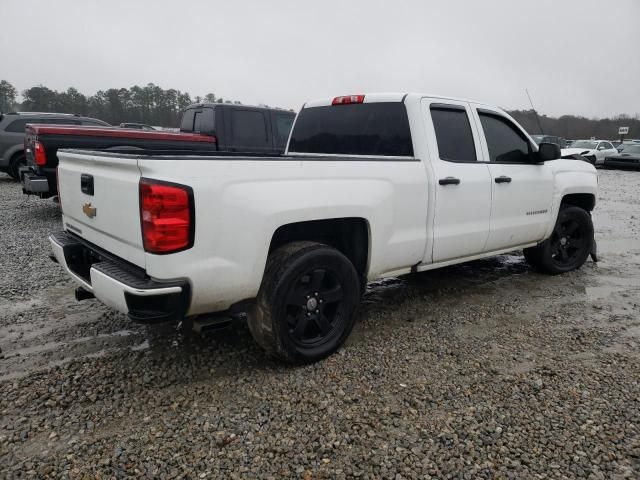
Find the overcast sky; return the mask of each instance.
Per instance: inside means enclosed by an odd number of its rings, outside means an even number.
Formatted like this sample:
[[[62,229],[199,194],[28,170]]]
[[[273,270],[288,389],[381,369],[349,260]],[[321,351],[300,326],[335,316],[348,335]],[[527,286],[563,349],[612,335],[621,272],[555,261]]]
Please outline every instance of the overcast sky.
[[[640,113],[640,0],[424,0],[420,1],[248,0],[203,1],[189,0],[0,0],[0,78],[10,81],[19,91],[39,83],[59,91],[72,86],[89,95],[100,89],[150,83],[189,92],[193,96],[209,93],[250,104],[264,103],[297,110],[305,100],[344,94],[379,91],[410,91],[474,99],[508,108],[528,108],[527,87],[539,112],[550,115],[575,114],[593,117]]]

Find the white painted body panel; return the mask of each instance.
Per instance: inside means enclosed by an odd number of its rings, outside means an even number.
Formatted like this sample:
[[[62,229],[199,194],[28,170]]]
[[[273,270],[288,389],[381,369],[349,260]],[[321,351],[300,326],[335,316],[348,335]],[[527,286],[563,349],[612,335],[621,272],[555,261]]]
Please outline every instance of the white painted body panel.
[[[369,276],[375,278],[389,271],[412,266],[422,261],[427,234],[424,223],[426,216],[426,185],[423,163],[415,161],[369,161],[329,160],[307,161],[267,159],[229,160],[219,158],[214,160],[188,160],[189,169],[181,161],[138,160],[142,176],[191,186],[194,191],[196,219],[195,243],[191,249],[171,255],[146,254],[146,271],[154,279],[165,280],[188,277],[192,288],[192,314],[222,310],[233,302],[256,296],[261,282],[271,238],[278,227],[295,222],[344,217],[358,217],[367,219],[370,232]]]
[[[457,163],[440,159],[435,131],[430,120],[430,105],[443,103],[463,107],[471,119],[469,103],[438,98],[422,98],[422,115],[425,120],[425,132],[431,167],[435,192],[435,210],[433,214],[433,222],[430,227],[433,239],[433,249],[424,259],[424,263],[439,262],[478,254],[484,251],[488,235],[491,209],[491,191],[490,174],[487,164],[483,162],[483,155],[476,129],[472,129],[476,151],[477,162]],[[459,185],[439,185],[437,180],[452,177],[461,180]]]
[[[488,163],[491,186],[491,218],[488,238],[484,250],[490,252],[532,242],[538,242],[543,240],[549,224],[556,222],[551,214],[553,187],[554,183],[552,161],[539,164],[510,164]],[[475,123],[480,132],[479,136],[482,150],[482,156],[485,160],[490,158],[485,136],[477,110],[479,108],[504,116],[512,121],[514,125],[519,126],[514,119],[498,108],[473,103],[473,114]],[[508,183],[496,183],[495,179],[502,176],[510,177],[512,181]],[[525,131],[520,128],[525,135]]]
[[[145,268],[138,204],[139,200],[138,186],[140,175],[135,158],[120,158],[113,156],[98,156],[86,153],[60,152],[57,156],[65,158],[64,165],[58,169],[58,178],[60,189],[60,201],[63,212],[63,226],[72,232],[78,234],[88,241],[138,266]],[[91,196],[80,191],[82,173],[90,173],[94,178],[95,195]],[[96,209],[96,217],[90,218],[83,213],[83,206],[89,203]]]
[[[271,158],[183,156],[177,159],[119,155],[102,156],[89,153],[58,152],[64,227],[76,227],[70,230],[113,254],[139,266],[154,280],[187,279],[192,294],[188,315],[222,311],[237,302],[257,296],[273,234],[280,226],[301,221],[354,217],[365,219],[369,230],[369,257],[366,275],[369,280],[419,270],[427,270],[537,244],[551,234],[562,196],[568,193],[597,193],[596,170],[584,161],[558,160],[539,165],[493,165],[487,162],[488,155],[480,124],[474,111],[475,107],[490,108],[508,117],[503,111],[468,101],[416,94],[366,94],[365,101],[404,101],[407,108],[415,158],[323,156],[316,159],[291,155]],[[193,189],[195,205],[195,242],[191,249],[168,255],[145,254],[142,245],[139,214],[138,181],[142,177],[188,185]],[[432,102],[464,105],[470,116],[478,161],[474,164],[440,161],[428,104]],[[91,291],[99,298],[122,311],[119,286],[98,278]],[[96,194],[90,198],[80,192],[80,174],[91,173],[96,179]],[[462,179],[462,189],[439,185],[437,179],[452,175]],[[96,218],[88,219],[82,212],[82,204],[89,201],[97,208]],[[493,180],[504,173],[515,179],[511,184],[496,185]],[[331,104],[331,98],[307,103],[306,107]],[[541,214],[525,215],[529,211],[545,211]]]

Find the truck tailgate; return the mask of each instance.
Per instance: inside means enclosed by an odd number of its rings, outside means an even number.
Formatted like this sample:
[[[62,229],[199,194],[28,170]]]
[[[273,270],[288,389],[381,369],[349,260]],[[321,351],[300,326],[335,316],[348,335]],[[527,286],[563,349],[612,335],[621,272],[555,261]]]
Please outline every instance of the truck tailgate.
[[[60,201],[63,212],[63,221],[65,229],[127,261],[143,268],[145,267],[145,254],[142,241],[139,207],[139,186],[140,174],[136,156],[93,152],[65,151],[58,151],[59,164],[58,169],[58,178],[60,193]]]

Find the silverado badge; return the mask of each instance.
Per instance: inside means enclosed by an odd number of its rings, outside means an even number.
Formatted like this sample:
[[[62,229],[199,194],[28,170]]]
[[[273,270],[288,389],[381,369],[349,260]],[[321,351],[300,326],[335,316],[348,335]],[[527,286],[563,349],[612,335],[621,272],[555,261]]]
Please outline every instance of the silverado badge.
[[[90,203],[85,203],[82,208],[83,211],[85,215],[86,215],[90,218],[92,218],[96,216],[96,211],[97,211],[96,207],[92,207],[91,203],[89,202]]]

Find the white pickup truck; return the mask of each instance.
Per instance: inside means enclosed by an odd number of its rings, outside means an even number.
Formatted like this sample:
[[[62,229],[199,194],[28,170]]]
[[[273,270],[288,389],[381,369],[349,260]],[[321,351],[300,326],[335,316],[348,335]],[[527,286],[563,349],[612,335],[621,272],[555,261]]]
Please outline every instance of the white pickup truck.
[[[354,312],[368,280],[428,270],[521,249],[530,265],[553,275],[581,267],[595,246],[591,216],[597,193],[596,169],[584,161],[561,159],[557,145],[535,143],[510,116],[498,108],[474,102],[416,94],[366,94],[307,102],[298,114],[284,155],[227,154],[138,151],[60,151],[58,172],[64,231],[50,236],[54,257],[79,284],[77,299],[96,297],[136,321],[149,322],[205,316],[216,312],[248,314],[249,327],[256,341],[271,354],[293,363],[313,362],[334,352],[349,334],[354,322]]]

